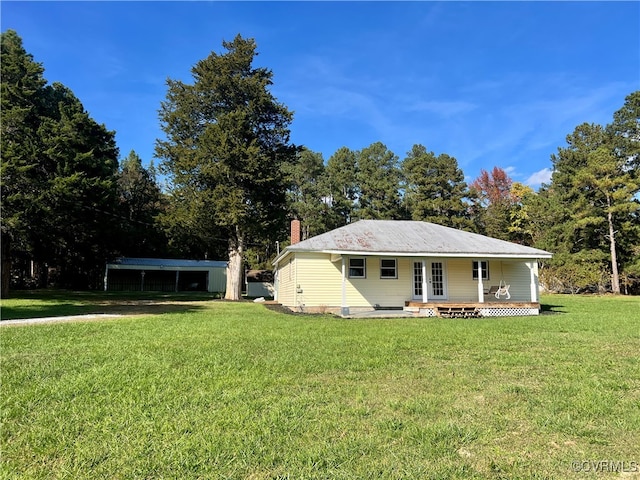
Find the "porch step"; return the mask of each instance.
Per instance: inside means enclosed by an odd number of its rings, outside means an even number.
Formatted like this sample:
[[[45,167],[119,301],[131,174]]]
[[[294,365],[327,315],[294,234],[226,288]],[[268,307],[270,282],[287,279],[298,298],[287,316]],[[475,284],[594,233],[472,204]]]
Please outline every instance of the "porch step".
[[[437,316],[445,318],[479,318],[481,315],[480,311],[475,307],[454,306],[436,306],[436,312]]]

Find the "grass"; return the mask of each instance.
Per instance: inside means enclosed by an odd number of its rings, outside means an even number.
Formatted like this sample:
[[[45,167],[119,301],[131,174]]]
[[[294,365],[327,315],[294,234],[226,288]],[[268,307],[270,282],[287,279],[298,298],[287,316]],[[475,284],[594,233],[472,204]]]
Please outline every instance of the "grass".
[[[202,302],[201,309],[104,321],[4,327],[0,331],[2,362],[1,458],[0,475],[4,478],[248,478],[252,479],[297,478],[365,479],[370,478],[620,478],[619,472],[575,472],[571,462],[624,461],[627,471],[640,461],[640,298],[550,296],[542,299],[548,315],[480,320],[410,319],[343,320],[328,316],[299,316],[279,314],[254,303]]]
[[[185,310],[184,302],[198,302],[212,299],[213,294],[194,292],[176,293],[142,292],[73,292],[61,290],[35,290],[19,292],[19,296],[1,300],[0,318],[4,320],[25,319],[43,317],[54,317],[100,313],[118,313],[134,311],[138,313],[154,313],[154,310],[176,310],[176,308],[167,308],[167,305],[182,305],[178,310]]]

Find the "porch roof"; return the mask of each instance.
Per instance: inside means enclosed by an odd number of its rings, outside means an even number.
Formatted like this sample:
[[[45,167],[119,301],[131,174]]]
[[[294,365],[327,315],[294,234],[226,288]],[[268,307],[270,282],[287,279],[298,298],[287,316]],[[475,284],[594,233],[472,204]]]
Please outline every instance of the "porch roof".
[[[290,252],[322,252],[337,255],[378,255],[401,256],[464,257],[536,259],[553,257],[550,252],[448,227],[421,221],[362,220],[308,239],[288,247],[273,261],[275,265]]]

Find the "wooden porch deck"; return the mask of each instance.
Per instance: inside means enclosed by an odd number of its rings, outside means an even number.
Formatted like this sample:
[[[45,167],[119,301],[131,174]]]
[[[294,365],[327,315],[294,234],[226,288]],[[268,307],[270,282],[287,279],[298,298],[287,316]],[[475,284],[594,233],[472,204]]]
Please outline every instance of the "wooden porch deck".
[[[540,304],[537,302],[520,302],[502,301],[486,302],[482,303],[478,302],[442,301],[430,302],[406,301],[404,310],[420,311],[421,309],[432,310],[435,316],[447,318],[477,318],[482,316],[521,315],[540,311]]]

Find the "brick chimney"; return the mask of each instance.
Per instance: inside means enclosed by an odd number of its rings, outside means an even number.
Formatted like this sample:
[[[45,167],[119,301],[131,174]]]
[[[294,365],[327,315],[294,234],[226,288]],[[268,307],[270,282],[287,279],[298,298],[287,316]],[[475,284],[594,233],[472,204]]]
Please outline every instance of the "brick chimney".
[[[301,238],[301,224],[300,220],[294,218],[291,222],[291,245],[293,245],[300,242]]]

